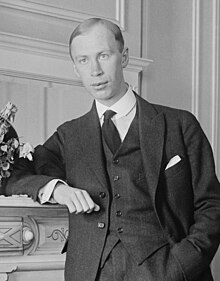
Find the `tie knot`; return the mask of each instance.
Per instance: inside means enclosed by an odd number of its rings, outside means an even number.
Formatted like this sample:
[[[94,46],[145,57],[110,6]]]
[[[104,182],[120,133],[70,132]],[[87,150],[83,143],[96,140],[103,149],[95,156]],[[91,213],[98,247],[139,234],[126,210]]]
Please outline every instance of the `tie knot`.
[[[116,112],[111,110],[107,110],[106,112],[105,110],[104,116],[104,120],[108,120],[112,118],[116,113]]]

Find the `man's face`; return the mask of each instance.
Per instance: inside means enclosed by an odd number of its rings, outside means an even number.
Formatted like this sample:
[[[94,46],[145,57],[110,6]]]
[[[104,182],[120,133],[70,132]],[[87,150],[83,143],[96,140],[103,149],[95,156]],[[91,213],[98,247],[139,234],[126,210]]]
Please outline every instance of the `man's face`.
[[[119,51],[117,42],[112,32],[108,30],[105,26],[98,24],[85,33],[82,34],[73,39],[71,49],[74,62],[74,69],[76,73],[81,79],[88,92],[96,99],[100,102],[108,106],[112,105],[124,95],[126,91],[126,86],[123,75],[123,68],[127,66],[128,60],[128,51],[126,48],[121,54]]]

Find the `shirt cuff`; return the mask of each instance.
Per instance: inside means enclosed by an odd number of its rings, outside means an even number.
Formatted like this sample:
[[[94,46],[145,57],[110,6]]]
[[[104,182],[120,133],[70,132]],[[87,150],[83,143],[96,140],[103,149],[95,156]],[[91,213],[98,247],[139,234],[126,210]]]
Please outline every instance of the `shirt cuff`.
[[[53,204],[58,203],[53,199],[52,194],[57,183],[62,182],[60,183],[66,184],[65,182],[59,179],[54,179],[49,182],[43,187],[39,190],[38,197],[40,203],[42,204],[47,203],[51,203]]]

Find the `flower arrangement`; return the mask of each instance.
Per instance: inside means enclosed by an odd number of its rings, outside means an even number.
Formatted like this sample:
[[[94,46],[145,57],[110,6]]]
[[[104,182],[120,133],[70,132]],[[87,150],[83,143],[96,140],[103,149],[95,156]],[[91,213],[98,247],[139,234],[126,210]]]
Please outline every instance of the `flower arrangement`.
[[[8,102],[4,109],[0,110],[0,188],[1,188],[3,180],[10,177],[16,157],[22,157],[27,158],[31,161],[33,160],[32,155],[34,151],[33,147],[28,143],[20,143],[16,132],[12,126],[12,124],[14,121],[15,115],[17,111],[17,107],[12,103]]]

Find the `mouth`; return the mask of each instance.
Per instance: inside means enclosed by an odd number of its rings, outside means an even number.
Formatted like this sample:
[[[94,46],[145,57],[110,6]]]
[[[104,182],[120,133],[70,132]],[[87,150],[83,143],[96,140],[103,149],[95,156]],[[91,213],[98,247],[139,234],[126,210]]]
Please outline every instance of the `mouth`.
[[[108,83],[107,81],[103,82],[93,83],[90,85],[97,90],[105,88]]]

